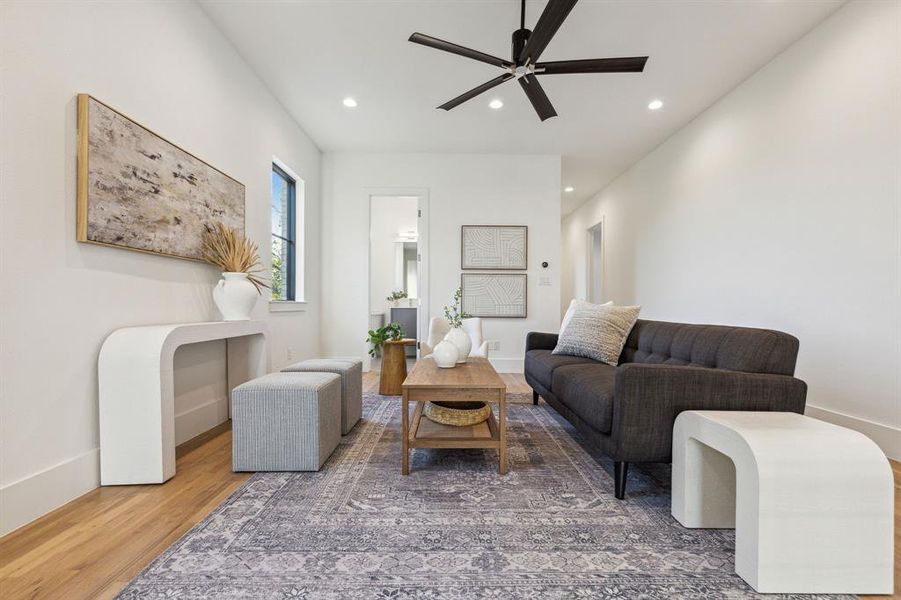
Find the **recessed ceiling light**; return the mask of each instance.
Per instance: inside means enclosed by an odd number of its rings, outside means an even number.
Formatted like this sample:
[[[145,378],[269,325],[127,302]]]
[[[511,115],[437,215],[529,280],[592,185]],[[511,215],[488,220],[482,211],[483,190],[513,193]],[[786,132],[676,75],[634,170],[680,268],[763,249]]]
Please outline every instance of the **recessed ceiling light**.
[[[653,110],[657,110],[663,107],[663,101],[659,99],[653,99],[648,105],[648,109]]]
[[[345,97],[342,102],[344,106],[349,108],[353,108],[357,107],[358,104],[356,100],[352,97]]]
[[[503,103],[500,99],[494,98],[496,99],[492,99],[489,103],[489,107],[493,109],[498,109],[502,108],[504,104]]]
[[[574,191],[574,187],[572,186],[567,186],[564,188],[564,192],[569,193]]]

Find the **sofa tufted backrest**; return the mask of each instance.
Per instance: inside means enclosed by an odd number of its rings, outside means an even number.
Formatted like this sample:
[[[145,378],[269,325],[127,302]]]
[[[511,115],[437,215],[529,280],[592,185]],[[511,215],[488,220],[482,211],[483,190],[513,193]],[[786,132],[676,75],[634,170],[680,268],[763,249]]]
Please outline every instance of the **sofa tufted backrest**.
[[[686,365],[758,373],[793,375],[799,346],[798,339],[781,331],[728,326],[674,323],[639,319],[630,333],[618,362]]]

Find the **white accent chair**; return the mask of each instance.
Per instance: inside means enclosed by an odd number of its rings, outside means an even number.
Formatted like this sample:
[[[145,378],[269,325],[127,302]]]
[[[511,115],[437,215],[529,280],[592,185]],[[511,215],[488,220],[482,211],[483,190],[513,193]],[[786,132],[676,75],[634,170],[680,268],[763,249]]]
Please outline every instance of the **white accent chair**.
[[[483,339],[482,328],[482,319],[477,317],[464,319],[462,322],[464,331],[469,335],[472,342],[472,349],[469,355],[471,357],[488,357],[488,342]],[[434,317],[430,320],[428,337],[426,342],[421,343],[421,355],[424,357],[432,354],[433,349],[447,334],[450,330],[450,323],[443,317]]]

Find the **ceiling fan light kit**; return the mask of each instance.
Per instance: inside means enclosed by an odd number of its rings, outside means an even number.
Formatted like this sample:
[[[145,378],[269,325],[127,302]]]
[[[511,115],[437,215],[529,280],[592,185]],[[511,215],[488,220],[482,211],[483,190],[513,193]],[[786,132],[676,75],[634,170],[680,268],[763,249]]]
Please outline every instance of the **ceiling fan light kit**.
[[[542,121],[558,115],[537,79],[538,75],[592,73],[611,73],[642,72],[648,56],[538,62],[541,55],[575,5],[578,0],[549,0],[533,31],[525,28],[525,0],[522,0],[520,26],[512,35],[511,50],[511,60],[507,60],[420,33],[414,33],[410,36],[409,41],[492,65],[504,69],[504,73],[439,106],[438,109],[449,110],[511,79],[517,80]]]

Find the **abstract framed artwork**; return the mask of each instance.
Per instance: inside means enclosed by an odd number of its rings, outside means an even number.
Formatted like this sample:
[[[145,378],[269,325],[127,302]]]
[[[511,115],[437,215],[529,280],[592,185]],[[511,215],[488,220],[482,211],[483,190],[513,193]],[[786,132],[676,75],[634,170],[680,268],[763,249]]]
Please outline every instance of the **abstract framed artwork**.
[[[78,147],[76,237],[78,241],[194,260],[202,260],[201,243],[203,232],[218,222],[243,233],[245,228],[245,186],[241,183],[87,94],[78,94]]]
[[[463,273],[461,277],[462,299],[462,311],[474,317],[493,318],[527,318],[527,274],[495,273]]]
[[[482,225],[463,225],[461,229],[461,269],[466,270],[527,270],[528,226]]]

